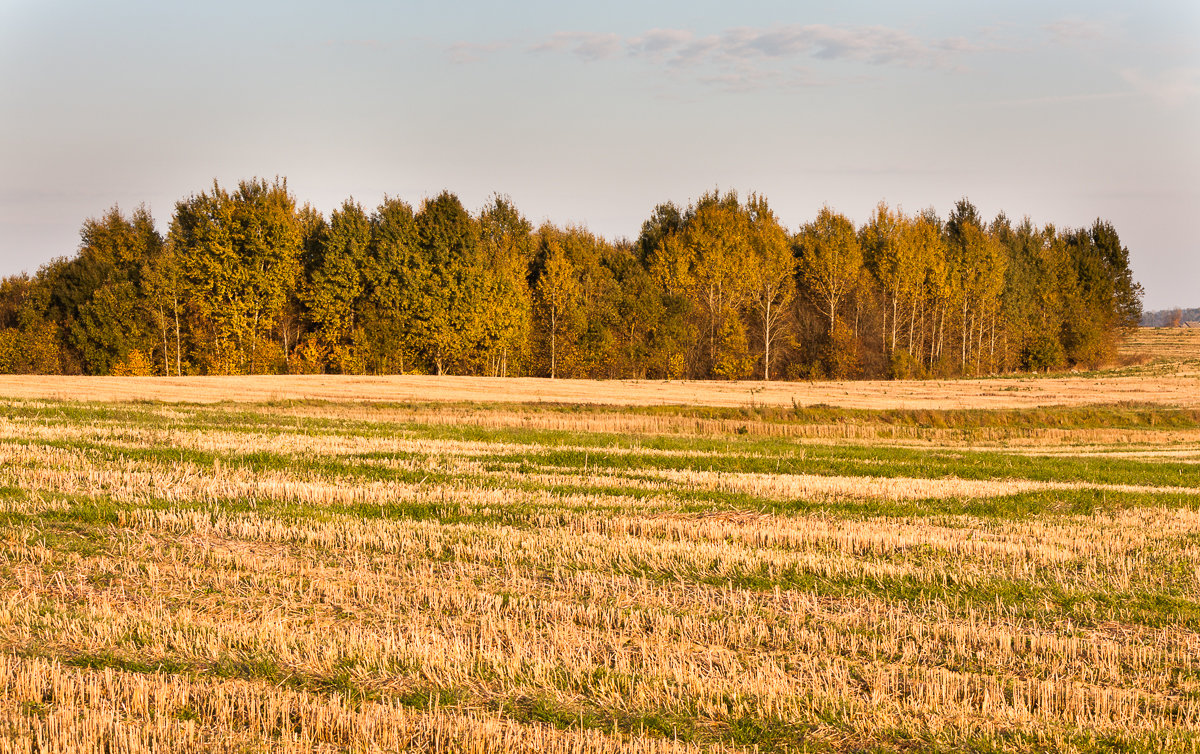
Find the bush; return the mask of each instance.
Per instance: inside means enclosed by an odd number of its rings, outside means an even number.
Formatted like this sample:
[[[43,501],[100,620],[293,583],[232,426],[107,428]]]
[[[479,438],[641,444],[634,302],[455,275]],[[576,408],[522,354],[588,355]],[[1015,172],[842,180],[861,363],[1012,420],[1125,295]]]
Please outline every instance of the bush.
[[[153,366],[149,358],[138,349],[133,349],[121,360],[115,363],[111,369],[111,375],[116,376],[150,376],[153,372]]]
[[[288,364],[288,371],[293,374],[321,374],[325,372],[325,365],[328,357],[327,350],[317,338],[307,338],[293,352]]]
[[[1051,371],[1061,369],[1065,366],[1066,360],[1065,352],[1058,338],[1044,333],[1036,336],[1026,343],[1021,353],[1021,362],[1023,370],[1036,371]]]
[[[906,350],[900,350],[891,352],[888,367],[888,378],[893,379],[924,379],[928,377],[928,373],[923,364],[919,360]]]
[[[737,317],[731,317],[722,327],[719,333],[720,343],[716,362],[711,369],[715,376],[729,380],[738,380],[749,376],[753,369],[754,360],[750,353],[744,328]]]
[[[835,379],[847,379],[855,377],[859,374],[861,358],[859,343],[852,330],[848,325],[839,320],[835,323],[823,352],[823,361],[828,371],[829,375]]]

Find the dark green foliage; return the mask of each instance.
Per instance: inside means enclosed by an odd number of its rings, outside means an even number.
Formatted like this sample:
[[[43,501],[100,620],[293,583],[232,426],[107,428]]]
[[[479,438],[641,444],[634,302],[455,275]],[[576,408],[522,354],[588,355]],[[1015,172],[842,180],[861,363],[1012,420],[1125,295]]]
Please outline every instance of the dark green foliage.
[[[484,291],[484,278],[479,249],[478,228],[455,194],[444,192],[423,204],[415,219],[418,245],[425,265],[413,305],[412,334],[419,356],[439,374],[468,363],[481,340],[482,320],[480,316]]]

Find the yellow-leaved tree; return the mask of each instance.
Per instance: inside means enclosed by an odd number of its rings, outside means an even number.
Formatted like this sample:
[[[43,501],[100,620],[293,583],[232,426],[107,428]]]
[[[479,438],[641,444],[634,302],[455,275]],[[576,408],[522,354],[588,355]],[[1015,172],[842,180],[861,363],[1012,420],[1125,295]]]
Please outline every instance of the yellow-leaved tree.
[[[558,376],[561,349],[565,345],[569,348],[578,335],[582,290],[576,275],[576,271],[565,251],[561,232],[551,228],[543,228],[541,232],[543,260],[536,284],[536,309],[545,332],[545,342],[548,348],[549,375],[552,379]]]
[[[799,235],[799,273],[811,295],[813,303],[827,319],[831,333],[837,320],[840,307],[857,283],[863,267],[863,256],[853,223],[845,216],[825,206],[820,211],[814,221],[804,226]]]
[[[769,207],[765,198],[752,193],[747,203],[750,221],[749,236],[751,255],[747,278],[748,299],[761,342],[764,381],[770,381],[771,366],[776,344],[783,332],[795,290],[795,258],[791,250],[787,233]]]

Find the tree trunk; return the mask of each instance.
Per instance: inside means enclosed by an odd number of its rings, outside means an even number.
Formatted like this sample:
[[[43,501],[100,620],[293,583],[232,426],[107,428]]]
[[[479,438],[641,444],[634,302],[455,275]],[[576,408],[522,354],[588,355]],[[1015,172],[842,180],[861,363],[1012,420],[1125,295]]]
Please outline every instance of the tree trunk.
[[[973,331],[973,344],[975,363],[975,372],[976,376],[983,374],[985,365],[982,358],[985,354],[983,347],[983,338],[986,326],[985,318],[980,314],[978,321],[977,335]]]
[[[255,374],[256,365],[257,332],[259,326],[260,312],[256,309],[254,313],[254,322],[251,333],[251,347],[250,370],[250,374]]]
[[[764,320],[764,382],[769,382],[770,349],[771,337],[770,333],[771,313],[771,298],[766,299],[766,306]]]
[[[173,298],[173,305],[175,325],[175,334],[176,376],[181,376],[181,337],[178,306],[178,298]]]
[[[993,312],[991,317],[990,332],[990,357],[992,361],[992,369],[995,370],[995,355],[996,333],[995,325],[996,319],[995,311]]]
[[[945,322],[948,311],[948,304],[944,303],[941,308],[938,327],[938,337],[937,358],[941,358],[944,350],[945,340]]]
[[[551,373],[550,378],[555,380],[556,376],[556,316],[552,311],[551,318]]]
[[[964,375],[966,373],[967,365],[968,346],[970,341],[970,334],[968,316],[968,306],[965,295],[962,307],[962,317],[961,370]]]
[[[898,297],[895,292],[893,292],[892,301],[893,305],[892,310],[892,335],[891,350],[894,352],[896,348],[897,328],[898,310]]]
[[[164,365],[164,376],[169,376],[169,357],[168,334],[168,328],[164,303],[160,300],[158,307],[160,327],[162,337],[162,341]]]
[[[913,301],[910,311],[910,323],[908,337],[908,346],[907,350],[911,356],[914,344],[914,333],[918,307],[917,302]]]

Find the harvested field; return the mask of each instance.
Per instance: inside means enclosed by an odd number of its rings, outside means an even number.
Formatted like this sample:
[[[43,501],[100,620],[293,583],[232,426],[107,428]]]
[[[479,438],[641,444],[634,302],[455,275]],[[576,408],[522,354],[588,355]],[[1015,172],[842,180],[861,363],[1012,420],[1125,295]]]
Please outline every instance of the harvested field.
[[[1139,358],[1168,363],[1191,362],[1192,367],[1200,358],[1200,329],[1192,328],[1158,328],[1140,327],[1132,331],[1122,344],[1121,353],[1127,358]]]
[[[1145,366],[1122,368],[1080,376],[1066,375],[953,380],[785,382],[725,382],[620,380],[611,381],[411,375],[366,377],[314,375],[284,376],[156,377],[149,378],[0,375],[0,397],[20,399],[184,402],[188,403],[314,401],[381,403],[438,402],[636,406],[758,407],[805,407],[818,405],[875,410],[888,409],[937,410],[1037,408],[1047,406],[1080,406],[1124,403],[1200,408],[1200,330],[1140,327],[1122,345],[1123,358],[1149,363]]]
[[[245,402],[301,400],[403,403],[412,402],[550,403],[625,406],[656,406],[781,407],[821,405],[868,409],[1009,409],[1055,405],[1076,406],[1122,402],[1200,408],[1200,370],[1149,377],[1139,374],[1077,377],[907,381],[791,382],[603,381],[410,375],[367,377],[306,375],[160,378],[31,376],[0,375],[0,396],[25,399],[70,400],[79,397],[102,401]]]
[[[505,752],[830,751],[1197,751],[1200,735],[1200,416],[1188,400],[1050,408],[994,408],[988,388],[958,411],[771,406],[755,392],[756,407],[621,407],[624,385],[587,384],[613,399],[608,406],[519,405],[522,387],[482,404],[446,403],[383,404],[386,381],[237,378],[224,382],[186,379],[88,381],[77,388],[105,396],[154,394],[166,403],[54,400],[50,382],[3,382],[0,427],[0,751],[485,751]],[[904,384],[966,396],[973,385],[1045,385],[1047,394],[1068,395],[1058,379]],[[297,383],[328,399],[346,391],[356,402],[292,402],[284,392]],[[672,386],[718,402],[737,386]],[[569,397],[574,383],[538,383]]]

